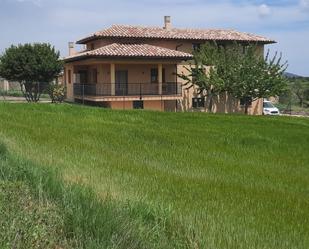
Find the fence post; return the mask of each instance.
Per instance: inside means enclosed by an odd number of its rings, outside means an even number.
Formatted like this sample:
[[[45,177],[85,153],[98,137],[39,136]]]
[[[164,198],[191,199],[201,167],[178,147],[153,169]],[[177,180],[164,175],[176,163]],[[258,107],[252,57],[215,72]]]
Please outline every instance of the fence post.
[[[82,102],[84,106],[84,92],[85,88],[84,90],[85,85],[83,83],[82,86]]]
[[[163,109],[163,103],[162,94],[162,90],[161,92],[161,96],[160,94],[161,98],[161,111],[165,111]]]
[[[125,110],[125,90],[123,86],[122,88],[123,102],[123,110]],[[127,86],[128,88],[130,87],[128,86]]]

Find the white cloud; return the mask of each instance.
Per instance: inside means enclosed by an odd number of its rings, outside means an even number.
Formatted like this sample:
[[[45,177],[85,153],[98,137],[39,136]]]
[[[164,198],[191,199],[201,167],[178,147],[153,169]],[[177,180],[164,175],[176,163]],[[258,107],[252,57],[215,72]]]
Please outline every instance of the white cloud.
[[[22,3],[27,3],[28,2],[40,7],[41,7],[42,1],[43,0],[16,0],[17,2]]]
[[[301,0],[300,2],[300,6],[304,9],[307,10],[309,10],[309,0]]]
[[[259,6],[258,9],[259,16],[263,18],[263,17],[267,17],[267,16],[271,15],[272,12],[270,7],[267,5],[265,4],[263,4]]]

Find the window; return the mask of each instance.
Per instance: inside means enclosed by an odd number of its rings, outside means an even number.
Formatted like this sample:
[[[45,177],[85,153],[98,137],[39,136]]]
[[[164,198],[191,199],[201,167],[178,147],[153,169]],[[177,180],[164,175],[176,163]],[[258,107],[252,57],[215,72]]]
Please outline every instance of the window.
[[[250,106],[252,105],[252,98],[250,97],[245,97],[241,99],[240,100],[240,104],[241,106],[245,106],[245,105],[247,102],[249,107]]]
[[[144,105],[143,101],[133,101],[133,109],[144,109]]]
[[[90,45],[92,51],[93,50],[95,49],[94,43],[91,43],[91,47]]]
[[[192,101],[192,107],[194,108],[198,108],[205,107],[205,98],[193,98]]]
[[[152,70],[151,68],[151,83],[158,83],[159,81],[159,75],[158,70],[157,68],[153,68]],[[166,72],[165,68],[162,68],[162,83],[165,83],[166,81]]]
[[[199,43],[194,43],[193,42],[192,47],[194,51],[200,50],[201,44]]]
[[[165,83],[166,81],[165,68],[163,68],[162,71],[162,83]]]
[[[222,51],[223,49],[223,51],[227,49],[227,45],[224,43],[218,43],[217,46],[219,51]]]
[[[93,74],[92,79],[94,84],[97,84],[97,69],[93,69]]]
[[[158,69],[157,68],[153,68],[152,70],[151,68],[151,83],[158,83]]]
[[[247,45],[243,45],[242,47],[243,49],[242,53],[243,51],[243,54],[246,54],[248,49],[248,46]]]
[[[68,84],[71,84],[72,82],[71,74],[71,70],[68,70]]]

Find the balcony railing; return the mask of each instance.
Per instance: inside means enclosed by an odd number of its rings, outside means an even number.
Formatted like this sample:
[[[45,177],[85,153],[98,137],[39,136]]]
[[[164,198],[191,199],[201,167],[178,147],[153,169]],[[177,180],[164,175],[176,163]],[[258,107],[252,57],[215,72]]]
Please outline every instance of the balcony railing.
[[[97,84],[84,84],[74,83],[74,95],[77,96],[150,96],[152,95],[157,96],[178,95],[182,95],[182,87],[180,83],[162,83],[162,90],[160,91],[158,83],[141,83],[115,84],[113,87],[111,83]]]

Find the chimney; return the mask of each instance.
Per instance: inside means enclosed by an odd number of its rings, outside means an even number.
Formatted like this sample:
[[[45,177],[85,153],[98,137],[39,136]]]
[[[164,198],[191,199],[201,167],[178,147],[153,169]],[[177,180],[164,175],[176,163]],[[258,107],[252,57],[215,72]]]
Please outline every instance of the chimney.
[[[171,16],[165,16],[164,18],[164,22],[165,26],[164,24],[164,29],[169,30],[173,29],[172,28],[171,20]]]
[[[68,43],[69,49],[69,56],[75,55],[76,53],[74,45],[74,42],[70,42]]]

